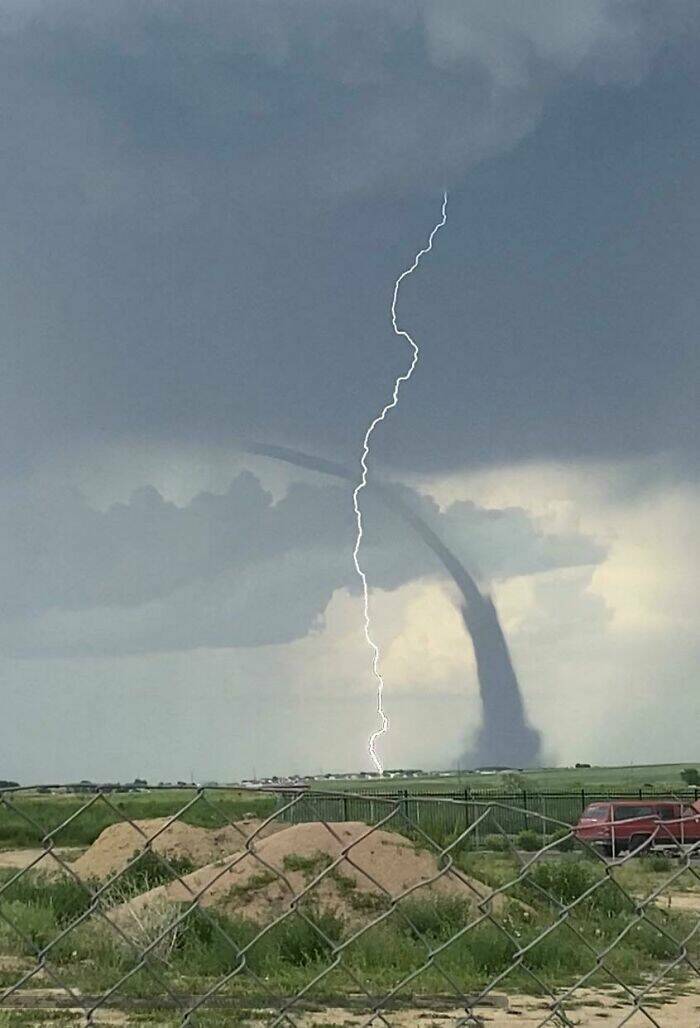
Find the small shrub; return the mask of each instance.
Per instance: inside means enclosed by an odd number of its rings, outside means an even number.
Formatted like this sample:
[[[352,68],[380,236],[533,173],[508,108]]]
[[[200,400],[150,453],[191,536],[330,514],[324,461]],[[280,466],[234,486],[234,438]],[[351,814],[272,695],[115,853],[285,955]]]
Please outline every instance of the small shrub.
[[[473,831],[464,836],[464,829],[457,830],[447,833],[437,831],[433,833],[429,830],[431,836],[442,848],[446,849],[449,847],[452,855],[473,851],[477,846],[477,837]],[[419,846],[424,842],[419,836],[416,841]]]
[[[459,959],[460,951],[466,951],[477,970],[487,975],[491,975],[506,969],[512,962],[516,947],[496,926],[489,923],[483,923],[457,941],[454,948],[457,952],[455,956]]]
[[[49,906],[36,903],[26,903],[14,901],[1,904],[3,917],[0,929],[0,943],[4,952],[21,955],[34,955],[46,946],[58,935],[59,929],[53,911]],[[16,931],[3,919],[5,918],[12,924]]]
[[[189,913],[173,946],[173,962],[188,974],[215,976],[232,972],[241,962],[240,951],[254,939],[259,930],[252,922],[242,918],[227,918],[210,909],[205,915],[197,906]]]
[[[549,841],[557,843],[556,848],[559,852],[570,852],[575,850],[576,846],[576,841],[568,829],[562,828],[553,833]]]
[[[509,844],[508,840],[505,836],[498,834],[487,835],[484,841],[484,848],[491,851],[498,852],[506,852],[509,848]]]
[[[516,835],[516,847],[524,851],[534,852],[542,848],[543,844],[543,839],[541,834],[531,829],[525,829]]]
[[[469,922],[470,916],[470,904],[458,897],[435,897],[431,899],[408,899],[399,904],[400,911],[405,914],[410,924],[400,918],[396,923],[401,925],[401,930],[413,938],[428,937],[437,941],[447,941]]]
[[[182,877],[192,872],[195,868],[191,861],[185,858],[166,858],[167,864],[152,850],[144,850],[136,861],[114,877],[107,885],[101,898],[102,904],[108,906],[118,906],[128,901],[135,896],[174,880],[176,875]],[[139,851],[134,851],[131,860],[135,857]]]
[[[589,911],[595,911],[607,917],[612,917],[627,912],[631,912],[631,905],[622,892],[597,869],[584,862],[556,861],[546,861],[531,869],[526,880],[530,890],[530,898],[543,900],[542,889],[558,903],[566,906],[581,898],[588,890],[594,888],[591,893],[583,902],[581,906]]]
[[[542,889],[557,902],[566,905],[580,898],[601,876],[596,874],[586,865],[578,863],[548,861],[539,864],[530,870],[526,880],[529,885],[534,887],[530,896],[542,895]]]
[[[655,930],[648,921],[634,926],[628,935],[629,944],[646,955],[658,960],[668,960],[678,956],[681,948],[679,944],[674,942],[660,931]]]
[[[302,908],[295,914],[282,920],[251,948],[251,953],[262,967],[276,965],[279,961],[296,966],[305,966],[325,957],[330,953],[333,942],[338,940],[342,933],[342,923],[332,912],[315,910],[311,905]]]
[[[351,943],[347,951],[349,964],[367,980],[392,985],[398,976],[402,977],[424,961],[425,957],[425,946],[411,936],[396,929],[401,920],[397,918],[396,922],[380,924]]]
[[[673,866],[671,860],[666,856],[662,854],[651,854],[646,862],[646,866],[649,871],[656,872],[666,872],[671,871]]]
[[[27,871],[3,892],[0,898],[0,903],[13,902],[30,906],[39,906],[50,909],[56,924],[62,927],[66,926],[88,910],[93,902],[89,888],[78,883],[75,879],[68,875],[49,876],[41,872]],[[3,877],[9,881],[10,875],[6,873]]]

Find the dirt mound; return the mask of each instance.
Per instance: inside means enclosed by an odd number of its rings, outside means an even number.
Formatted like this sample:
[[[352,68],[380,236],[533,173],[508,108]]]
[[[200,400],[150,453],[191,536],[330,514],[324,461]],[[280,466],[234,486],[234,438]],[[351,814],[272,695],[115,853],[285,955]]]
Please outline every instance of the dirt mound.
[[[33,848],[0,851],[0,868],[24,869],[32,865],[34,869],[43,872],[55,872],[61,868],[55,859],[55,856],[68,863],[73,862],[84,850],[80,847],[56,847],[50,850]]]
[[[491,891],[488,886],[460,872],[449,871],[442,874],[435,856],[428,851],[417,849],[411,841],[403,836],[378,829],[368,834],[368,826],[360,822],[348,822],[330,827],[323,823],[309,823],[293,826],[255,843],[254,853],[243,852],[228,860],[207,866],[184,877],[183,881],[161,886],[135,898],[113,912],[117,917],[140,918],[149,906],[187,902],[199,895],[201,906],[212,907],[231,916],[242,916],[264,924],[286,910],[294,898],[300,895],[314,878],[326,870],[325,876],[313,889],[311,895],[317,907],[333,911],[347,921],[364,920],[387,907],[391,899],[400,897],[410,889],[414,898],[457,897],[474,906],[487,900],[487,907],[495,912],[502,908],[504,901],[500,895],[488,900]]]
[[[194,867],[201,867],[243,848],[248,838],[262,826],[263,822],[253,818],[235,822],[230,826],[214,829],[201,828],[176,821],[169,824],[168,817],[115,824],[106,828],[88,850],[73,863],[72,868],[82,879],[104,879],[124,869],[137,851],[145,848],[146,839],[153,839],[149,848],[171,860],[186,860]],[[272,822],[262,830],[261,835],[265,836],[280,829]]]

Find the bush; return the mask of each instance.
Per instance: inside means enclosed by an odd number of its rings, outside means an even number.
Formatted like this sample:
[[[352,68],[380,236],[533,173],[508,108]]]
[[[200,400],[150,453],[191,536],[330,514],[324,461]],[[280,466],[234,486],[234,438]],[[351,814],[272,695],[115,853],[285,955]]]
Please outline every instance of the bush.
[[[215,975],[230,972],[241,964],[240,950],[249,945],[244,961],[255,973],[264,974],[283,965],[304,967],[328,956],[332,943],[341,937],[342,925],[333,914],[316,910],[310,906],[303,908],[303,915],[295,913],[285,918],[254,942],[262,929],[246,918],[229,918],[214,911],[203,912],[196,908],[186,918],[181,935],[175,946],[178,961],[188,973]]]
[[[556,849],[561,852],[570,852],[576,849],[576,842],[570,831],[567,829],[562,828],[553,833],[550,841],[557,842]]]
[[[27,907],[40,906],[49,910],[56,924],[62,927],[66,926],[88,910],[92,904],[92,898],[88,889],[68,875],[50,877],[40,872],[27,871],[3,892],[0,898],[0,906],[7,902],[25,905]],[[0,877],[0,882],[9,880],[14,872],[7,872]]]
[[[505,836],[498,834],[487,835],[484,841],[484,847],[485,849],[497,852],[504,852],[509,850],[509,840]]]
[[[167,863],[151,850],[144,850],[138,859],[125,870],[115,876],[102,894],[102,902],[109,906],[119,905],[137,895],[173,880],[175,875],[182,877],[192,872],[196,868],[187,858],[167,858]],[[134,851],[131,858],[132,861],[139,851]]]
[[[399,904],[399,908],[411,924],[400,918],[395,923],[412,938],[419,939],[423,936],[438,941],[446,941],[456,934],[470,919],[470,904],[458,897],[436,897],[429,899],[408,899]]]
[[[542,900],[542,890],[564,907],[581,898],[590,888],[596,887],[581,905],[582,909],[597,911],[607,917],[631,912],[631,905],[620,890],[595,867],[583,862],[557,861],[547,861],[531,869],[526,880],[531,898]]]
[[[3,918],[0,922],[0,944],[5,953],[33,956],[52,941],[59,932],[53,912],[50,907],[34,903],[23,903],[16,900],[2,904]],[[6,922],[8,921],[13,925],[14,929]]]
[[[652,854],[646,862],[646,868],[653,872],[664,872],[671,871],[673,866],[671,861],[668,857],[661,854]]]
[[[543,839],[541,834],[531,829],[525,829],[516,835],[516,844],[517,848],[530,852],[534,852],[542,848],[543,844]]]
[[[298,913],[286,918],[266,935],[267,945],[273,950],[274,958],[296,966],[304,966],[325,957],[329,954],[333,942],[339,940],[342,934],[342,923],[332,914],[325,911],[321,912],[309,907],[304,910],[305,918]]]

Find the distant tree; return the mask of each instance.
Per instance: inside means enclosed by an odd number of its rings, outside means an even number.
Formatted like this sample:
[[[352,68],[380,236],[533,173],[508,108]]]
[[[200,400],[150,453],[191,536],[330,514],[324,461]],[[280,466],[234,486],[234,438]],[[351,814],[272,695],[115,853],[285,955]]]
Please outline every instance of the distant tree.
[[[696,786],[700,785],[700,772],[694,768],[686,768],[681,773],[682,780],[689,786]]]

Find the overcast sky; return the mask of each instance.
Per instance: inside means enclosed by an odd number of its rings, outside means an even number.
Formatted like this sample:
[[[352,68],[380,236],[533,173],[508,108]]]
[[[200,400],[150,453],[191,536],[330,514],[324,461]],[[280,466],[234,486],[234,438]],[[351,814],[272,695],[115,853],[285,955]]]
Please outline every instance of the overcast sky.
[[[244,454],[249,441],[289,445],[357,467],[362,436],[409,359],[388,318],[393,285],[439,218],[443,188],[449,192],[448,218],[429,257],[401,288],[398,317],[422,349],[418,368],[372,443],[372,470],[405,483],[410,498],[495,597],[531,718],[552,761],[636,762],[697,760],[700,495],[698,476],[698,326],[700,255],[700,8],[695,0],[345,0],[338,4],[311,0],[0,0],[0,278],[3,369],[0,379],[0,777],[32,781],[124,777],[226,779],[257,773],[369,767],[364,743],[374,724],[374,689],[351,558],[354,526],[347,485]],[[382,749],[387,765],[453,766],[478,729],[480,716],[473,655],[449,585],[436,561],[367,494],[365,551],[392,730]]]

